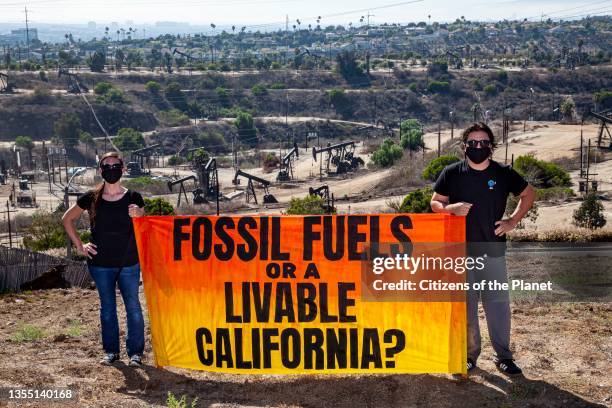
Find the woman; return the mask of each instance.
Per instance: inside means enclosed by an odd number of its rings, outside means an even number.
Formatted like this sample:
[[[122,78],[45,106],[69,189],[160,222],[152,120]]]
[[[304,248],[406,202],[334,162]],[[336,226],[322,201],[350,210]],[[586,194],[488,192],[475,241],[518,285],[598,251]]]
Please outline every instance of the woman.
[[[96,285],[100,299],[100,315],[103,347],[106,354],[100,364],[110,365],[119,359],[119,331],[116,307],[116,288],[118,284],[126,309],[127,323],[126,349],[130,360],[129,365],[137,367],[142,365],[142,356],[144,349],[144,322],[139,298],[140,270],[137,250],[131,217],[138,217],[144,215],[144,202],[141,195],[122,186],[120,180],[124,170],[123,162],[116,152],[104,154],[99,162],[99,171],[104,181],[97,187],[78,198],[77,203],[67,210],[62,219],[66,231],[79,253],[87,257],[88,269]],[[83,245],[75,228],[74,223],[86,209],[89,213],[91,233],[91,242]]]

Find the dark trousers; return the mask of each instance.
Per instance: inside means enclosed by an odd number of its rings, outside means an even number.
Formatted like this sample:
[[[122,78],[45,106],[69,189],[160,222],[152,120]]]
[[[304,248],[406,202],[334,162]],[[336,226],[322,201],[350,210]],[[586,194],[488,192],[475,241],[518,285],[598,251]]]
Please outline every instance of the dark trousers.
[[[470,289],[467,293],[467,320],[468,324],[467,337],[468,347],[467,354],[469,358],[476,362],[481,352],[481,339],[478,315],[478,303],[481,299],[485,313],[489,336],[498,359],[512,359],[512,353],[510,347],[511,316],[508,290],[481,290],[477,291],[472,289],[474,282],[489,281],[507,282],[507,273],[505,256],[500,257],[487,257],[485,263],[485,267],[481,270],[474,269],[468,272],[467,279],[470,285]]]
[[[127,319],[126,351],[129,357],[136,354],[142,355],[144,350],[144,321],[141,306],[139,300],[140,268],[139,263],[128,267],[111,267],[89,266],[89,271],[96,285],[100,300],[100,315],[103,349],[108,353],[119,353],[120,348],[116,298],[116,288],[118,284],[125,308]]]

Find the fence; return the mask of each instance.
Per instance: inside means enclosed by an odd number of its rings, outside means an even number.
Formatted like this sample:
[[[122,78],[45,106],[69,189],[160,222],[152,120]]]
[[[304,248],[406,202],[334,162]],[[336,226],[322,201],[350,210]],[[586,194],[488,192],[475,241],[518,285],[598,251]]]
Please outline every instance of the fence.
[[[74,287],[87,287],[91,283],[91,279],[84,261],[76,261],[18,248],[9,248],[5,246],[0,246],[0,293],[5,292],[12,292],[19,291],[22,284],[38,277],[52,268],[56,266],[64,266],[63,277],[67,281]]]

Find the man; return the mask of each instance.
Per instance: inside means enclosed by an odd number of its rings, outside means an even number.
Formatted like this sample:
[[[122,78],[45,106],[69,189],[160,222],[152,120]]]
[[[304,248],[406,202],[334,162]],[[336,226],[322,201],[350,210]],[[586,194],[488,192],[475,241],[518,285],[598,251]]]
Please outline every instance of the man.
[[[510,346],[510,320],[509,291],[471,290],[474,282],[489,281],[507,282],[507,276],[505,258],[505,234],[514,229],[532,206],[535,198],[535,191],[518,173],[509,166],[501,164],[491,159],[495,144],[493,132],[485,123],[474,123],[462,133],[462,149],[466,157],[465,160],[449,165],[443,170],[435,184],[430,206],[434,212],[466,216],[466,240],[468,244],[468,254],[472,256],[484,256],[486,260],[483,270],[472,269],[467,275],[467,282],[471,285],[467,295],[468,345],[467,360],[468,371],[474,369],[481,350],[481,341],[478,320],[478,301],[480,296],[485,311],[489,335],[496,354],[495,362],[498,369],[509,376],[521,374],[521,370],[514,362]],[[512,215],[505,219],[506,204],[509,192],[519,197],[520,201]]]

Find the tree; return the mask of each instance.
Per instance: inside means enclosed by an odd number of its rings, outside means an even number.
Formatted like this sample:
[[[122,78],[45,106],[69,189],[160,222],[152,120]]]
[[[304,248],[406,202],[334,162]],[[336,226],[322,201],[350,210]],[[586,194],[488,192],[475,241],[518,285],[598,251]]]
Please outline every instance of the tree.
[[[104,70],[105,65],[106,61],[106,57],[103,53],[96,51],[89,57],[88,62],[89,67],[92,72],[103,72]]]
[[[169,102],[178,109],[183,111],[187,110],[187,103],[185,94],[182,92],[180,84],[177,82],[171,82],[166,86],[165,95]]]
[[[417,150],[424,147],[422,127],[421,123],[416,119],[408,119],[401,122],[400,127],[401,137],[400,142],[400,146],[404,149],[413,150]]]
[[[145,85],[145,89],[150,93],[154,95],[158,95],[161,89],[161,86],[158,82],[154,81],[148,81]]]
[[[55,136],[61,140],[66,149],[72,149],[78,144],[81,127],[81,122],[78,116],[74,113],[64,113],[54,124],[54,130]]]
[[[403,153],[402,149],[399,146],[395,145],[394,141],[390,139],[385,139],[378,149],[372,155],[371,160],[377,165],[383,167],[388,167],[392,165],[396,160],[402,157]]]
[[[144,209],[145,211],[145,215],[175,215],[174,209],[170,202],[169,202],[163,198],[154,198],[150,199],[148,198],[144,198],[145,205]]]
[[[344,90],[340,89],[331,89],[327,94],[331,105],[332,105],[338,114],[345,118],[349,118],[352,114],[352,104],[350,98],[346,94]]]
[[[369,86],[369,77],[365,75],[362,69],[357,62],[356,56],[355,52],[344,50],[336,56],[337,70],[347,82],[353,85],[365,86]]]
[[[575,104],[572,98],[568,97],[561,103],[559,108],[562,115],[563,116],[562,121],[565,123],[572,123],[573,121],[575,109]]]
[[[108,83],[110,82],[101,81],[96,84],[94,88],[94,93],[98,95],[102,95],[106,94],[109,90],[113,88],[112,84]]]
[[[453,155],[443,155],[431,161],[427,167],[424,170],[422,175],[424,179],[432,181],[436,181],[443,169],[447,166],[460,160],[457,156]]]
[[[603,206],[597,197],[596,193],[592,192],[587,195],[587,196],[582,203],[579,208],[574,211],[573,220],[574,225],[585,228],[594,229],[602,228],[607,223],[603,211]]]
[[[257,129],[254,126],[254,122],[251,114],[247,112],[242,111],[238,112],[234,121],[234,125],[236,126],[238,132],[239,140],[247,144],[254,145],[256,142]]]
[[[34,142],[33,142],[31,137],[27,136],[17,136],[15,139],[15,145],[20,148],[26,149],[28,151],[29,161],[30,165],[32,162],[32,151],[34,148]]]
[[[120,128],[114,141],[114,142],[118,149],[123,150],[131,151],[139,149],[144,147],[145,143],[143,135],[139,132],[131,128]]]

